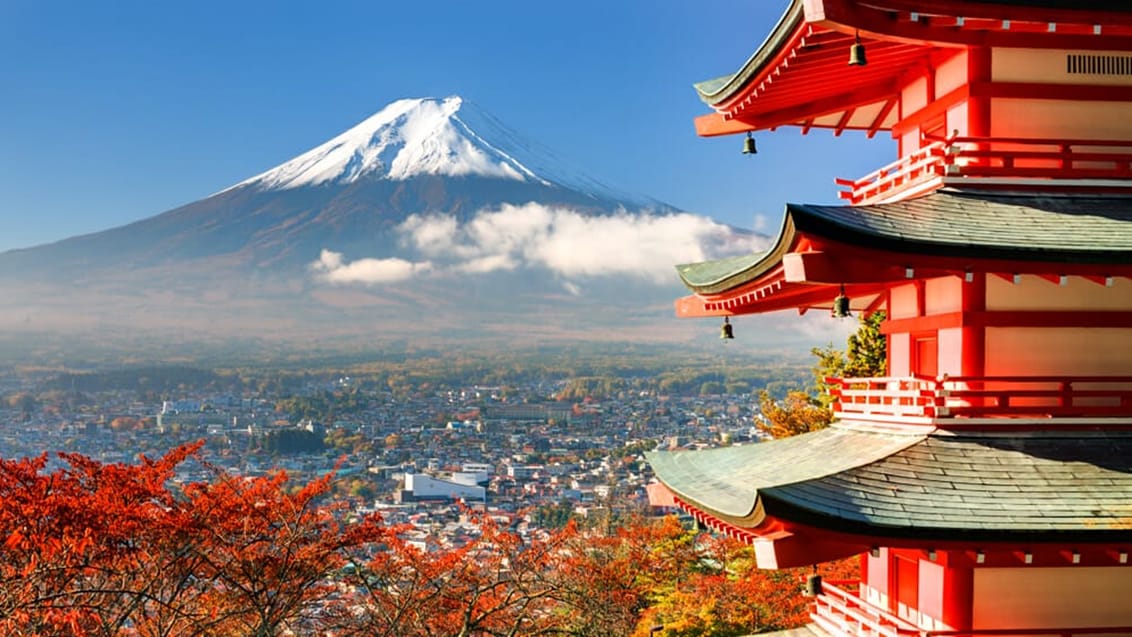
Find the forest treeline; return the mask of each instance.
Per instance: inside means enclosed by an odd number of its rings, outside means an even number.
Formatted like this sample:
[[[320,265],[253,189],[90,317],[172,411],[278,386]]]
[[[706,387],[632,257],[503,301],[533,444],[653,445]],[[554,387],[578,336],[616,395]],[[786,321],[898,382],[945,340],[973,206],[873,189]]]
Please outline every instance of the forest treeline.
[[[470,532],[456,546],[411,542],[408,527],[386,524],[379,515],[356,516],[326,497],[334,475],[300,485],[290,484],[283,473],[253,478],[232,477],[218,470],[210,481],[176,485],[172,480],[179,465],[199,461],[200,445],[181,446],[159,459],[142,459],[136,464],[103,464],[77,454],[60,454],[61,468],[48,469],[48,457],[0,462],[0,633],[9,635],[208,636],[271,637],[288,634],[356,636],[651,635],[658,625],[666,636],[731,636],[801,625],[807,621],[807,600],[801,596],[801,582],[810,571],[757,571],[750,547],[686,529],[673,517],[633,520],[616,529],[584,529],[571,522],[559,529],[518,533],[521,516],[490,515],[466,509]],[[856,577],[855,562],[824,564],[820,571],[832,580]]]
[[[383,359],[347,366],[328,365],[308,368],[205,368],[178,365],[133,367],[83,371],[61,371],[45,378],[35,390],[23,393],[57,396],[68,393],[126,391],[138,393],[145,400],[164,400],[195,392],[269,395],[275,397],[309,396],[312,387],[347,379],[349,386],[362,390],[404,393],[478,385],[496,388],[505,397],[514,387],[535,385],[556,386],[564,399],[609,398],[628,392],[649,392],[686,395],[751,393],[766,389],[776,396],[784,396],[787,390],[809,382],[811,362],[805,358],[762,358],[748,354],[726,353],[699,354],[619,351],[614,353],[571,356],[557,353],[456,353]],[[297,412],[305,406],[295,403]]]

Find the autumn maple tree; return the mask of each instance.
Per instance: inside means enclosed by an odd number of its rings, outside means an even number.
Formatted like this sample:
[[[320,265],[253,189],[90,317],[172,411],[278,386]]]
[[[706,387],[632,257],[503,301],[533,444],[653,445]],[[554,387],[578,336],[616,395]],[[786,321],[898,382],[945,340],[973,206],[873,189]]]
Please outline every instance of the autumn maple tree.
[[[191,484],[178,491],[169,486],[176,466],[200,449],[198,444],[178,448],[155,462],[143,457],[138,465],[103,464],[77,454],[59,454],[67,467],[47,472],[47,456],[16,461],[0,460],[0,621],[2,634],[215,635],[265,636],[302,628],[331,587],[329,576],[343,563],[342,548],[371,541],[378,536],[379,521],[370,518],[353,524],[347,533],[334,507],[317,503],[327,489],[329,477],[312,482],[292,493],[284,488],[285,474],[248,479],[219,476],[213,482]]]
[[[831,406],[833,399],[827,379],[833,377],[855,378],[883,376],[887,369],[886,340],[880,328],[887,314],[881,310],[860,317],[857,330],[847,338],[846,348],[843,352],[830,346],[811,349],[817,361],[812,369],[816,388],[813,393],[802,390],[791,390],[783,399],[776,399],[764,390],[759,394],[759,408],[764,420],[758,427],[773,438],[781,438],[826,428],[833,420]]]
[[[633,637],[647,637],[654,626],[662,626],[665,637],[728,637],[800,627],[808,623],[811,603],[802,593],[802,584],[812,571],[832,580],[855,579],[860,575],[856,558],[822,564],[814,569],[802,568],[779,570],[758,570],[750,547],[736,540],[721,536],[700,536],[697,541],[696,561],[677,578],[655,591],[653,603],[643,612]]]
[[[318,502],[329,489],[330,475],[306,484],[293,493],[285,489],[287,474],[280,472],[272,476],[248,479],[226,476],[209,483],[197,483],[187,486],[180,517],[199,540],[185,545],[182,551],[196,563],[198,576],[211,584],[198,601],[210,612],[202,624],[209,627],[210,634],[267,637],[285,632],[302,634],[311,632],[318,624],[317,612],[336,590],[332,576],[345,565],[344,548],[371,543],[382,535],[378,519],[370,517],[349,527],[342,520],[343,509]]]
[[[539,529],[525,525],[526,515],[464,510],[471,532],[465,542],[421,545],[408,539],[409,527],[387,524],[376,515],[356,516],[329,497],[334,474],[296,485],[283,473],[243,478],[215,470],[211,480],[184,484],[174,481],[178,467],[189,460],[206,465],[200,443],[177,448],[155,461],[142,457],[137,464],[104,464],[75,453],[0,462],[0,634],[171,637],[264,637],[291,634],[455,637],[541,635],[643,635],[662,623],[667,635],[728,635],[798,625],[805,620],[799,573],[756,571],[750,549],[685,528],[674,518],[630,520],[617,527]]]
[[[403,539],[396,528],[389,529],[381,547],[367,557],[357,554],[354,567],[344,580],[354,594],[342,597],[339,615],[348,618],[338,626],[340,634],[373,635],[395,637],[488,635],[493,636],[566,634],[571,614],[563,611],[560,587],[554,575],[568,545],[577,533],[572,525],[558,532],[539,532],[526,540],[488,515],[466,510],[479,536],[460,546],[432,546],[425,549]]]
[[[793,390],[788,392],[783,400],[775,400],[765,391],[760,394],[759,403],[760,410],[766,421],[759,424],[759,429],[774,438],[784,438],[825,428],[832,422],[833,416],[832,411],[804,391]]]
[[[174,496],[165,486],[176,466],[197,449],[195,445],[176,449],[155,462],[145,458],[137,465],[102,464],[77,454],[59,454],[68,466],[47,473],[47,456],[14,461],[0,460],[0,629],[5,634],[112,634],[135,622],[145,604],[160,598],[153,593],[165,574],[154,572],[154,549],[166,538],[165,512],[174,505]]]

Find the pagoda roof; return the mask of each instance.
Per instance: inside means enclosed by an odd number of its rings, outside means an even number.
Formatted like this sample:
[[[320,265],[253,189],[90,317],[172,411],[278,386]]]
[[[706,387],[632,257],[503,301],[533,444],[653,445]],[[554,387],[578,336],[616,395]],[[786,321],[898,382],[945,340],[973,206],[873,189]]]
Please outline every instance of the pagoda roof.
[[[1132,433],[1104,431],[972,434],[925,432],[902,434],[841,424],[817,432],[759,444],[691,452],[654,452],[648,457],[658,477],[684,504],[739,528],[754,529],[772,520],[840,533],[874,538],[952,541],[1048,541],[1074,539],[1085,541],[1125,540],[1132,536]]]
[[[968,46],[1053,47],[1079,49],[1132,50],[1132,5],[1094,0],[941,0],[930,2],[911,0],[793,0],[762,44],[736,72],[694,84],[698,95],[716,112],[696,118],[697,133],[708,136],[797,125],[805,131],[815,127],[864,130],[870,135],[889,129],[898,121],[896,109],[902,79],[936,65]],[[848,67],[850,47],[859,40],[866,47],[868,65]]]
[[[722,519],[740,526],[755,526],[760,490],[795,484],[873,463],[922,441],[925,435],[902,432],[879,433],[835,426],[826,429],[770,442],[705,450],[668,452],[653,452],[647,456],[659,479],[684,502],[694,503]]]
[[[839,253],[843,266],[854,251],[867,258],[867,266],[851,271],[843,267],[833,273],[839,276],[865,277],[862,283],[904,278],[906,267],[926,267],[960,272],[975,269],[1012,272],[1059,270],[1061,274],[1116,274],[1132,265],[1132,196],[1020,195],[943,189],[917,198],[879,204],[854,206],[787,204],[782,229],[774,245],[766,252],[676,266],[679,275],[687,287],[702,297],[736,294],[761,285],[767,294],[788,295],[794,289],[813,289],[816,281],[782,267],[795,258],[799,263],[822,252]],[[886,261],[891,272],[879,271]]]

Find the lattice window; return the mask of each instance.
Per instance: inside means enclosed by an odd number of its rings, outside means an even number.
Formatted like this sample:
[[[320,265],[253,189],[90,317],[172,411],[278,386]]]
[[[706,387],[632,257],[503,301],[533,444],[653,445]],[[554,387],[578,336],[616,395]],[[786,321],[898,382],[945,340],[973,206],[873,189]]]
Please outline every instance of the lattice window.
[[[1132,56],[1085,54],[1067,54],[1067,74],[1108,75],[1132,76]]]

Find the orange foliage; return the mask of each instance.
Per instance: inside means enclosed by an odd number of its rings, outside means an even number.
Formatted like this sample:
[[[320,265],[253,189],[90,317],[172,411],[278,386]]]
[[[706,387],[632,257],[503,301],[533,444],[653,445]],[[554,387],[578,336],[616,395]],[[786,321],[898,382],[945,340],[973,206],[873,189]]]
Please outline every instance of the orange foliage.
[[[768,424],[759,424],[760,429],[777,439],[823,429],[832,422],[833,415],[830,409],[815,402],[809,395],[801,391],[790,391],[784,400],[776,401],[764,390],[760,395],[760,409]]]
[[[113,419],[110,424],[110,429],[117,431],[132,431],[142,429],[142,421],[138,418],[130,416],[120,416]]]
[[[211,482],[172,487],[175,468],[200,452],[199,444],[177,448],[158,460],[143,459],[136,465],[102,464],[77,454],[61,454],[66,467],[49,471],[47,456],[16,461],[0,460],[0,635],[269,636],[291,634],[375,635],[393,637],[487,635],[646,635],[652,625],[664,624],[666,635],[731,635],[803,624],[807,605],[799,591],[805,573],[756,571],[749,548],[688,531],[674,518],[632,522],[612,532],[583,531],[571,525],[559,531],[519,531],[518,521],[471,514],[476,536],[462,546],[432,545],[425,551],[406,540],[406,528],[386,524],[375,516],[355,519],[326,499],[331,475],[304,485],[289,485],[285,474],[247,480],[217,472]],[[829,577],[842,578],[854,575],[822,567]]]
[[[338,552],[345,545],[370,541],[365,531],[376,527],[373,521],[357,525],[347,537],[330,510],[313,504],[327,488],[329,478],[314,482],[290,495],[282,488],[286,476],[246,480],[222,477],[212,484],[193,484],[178,494],[167,487],[176,466],[200,448],[199,444],[176,449],[156,462],[143,458],[140,465],[105,465],[76,454],[60,454],[69,467],[45,474],[46,457],[0,463],[0,634],[277,635],[285,628],[302,631],[305,613],[324,599],[329,585],[328,577],[342,562]]]
[[[729,538],[702,538],[696,568],[690,570],[686,577],[673,581],[672,585],[657,592],[655,603],[645,612],[633,636],[644,637],[653,626],[663,626],[665,636],[703,636],[724,637],[799,627],[809,623],[810,600],[802,595],[802,586],[813,569],[757,570],[750,548]],[[815,572],[834,581],[859,578],[859,564],[856,558],[818,565]]]
[[[352,586],[353,595],[344,597],[338,611],[340,634],[403,637],[442,635],[534,635],[560,633],[569,620],[568,615],[558,612],[553,572],[563,546],[576,534],[573,526],[556,534],[544,534],[527,541],[483,515],[473,517],[481,535],[462,547],[432,546],[427,552],[404,540],[396,527],[387,529],[381,550],[354,562],[360,565],[345,581]]]

